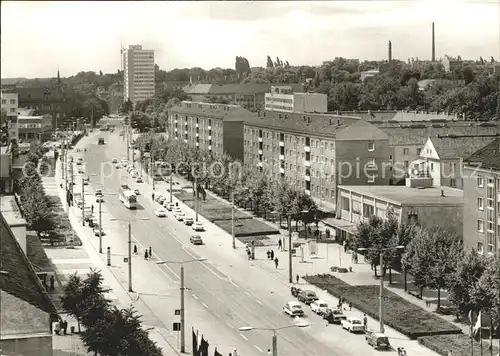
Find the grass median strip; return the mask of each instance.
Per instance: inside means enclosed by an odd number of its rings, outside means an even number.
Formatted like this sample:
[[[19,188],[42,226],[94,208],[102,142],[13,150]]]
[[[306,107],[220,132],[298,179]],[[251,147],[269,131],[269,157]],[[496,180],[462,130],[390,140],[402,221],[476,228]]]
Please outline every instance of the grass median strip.
[[[459,335],[447,335],[427,336],[418,338],[418,342],[424,346],[436,352],[441,355],[445,356],[449,355],[448,351],[452,350],[453,356],[471,356],[471,338],[469,335],[461,334]],[[481,351],[481,343],[474,340],[472,347],[475,355],[497,355],[499,351],[498,347],[493,347],[493,352],[490,353],[489,344],[488,342],[483,342]]]
[[[395,294],[385,289],[383,294],[388,298],[385,301],[384,318],[385,324],[413,339],[420,337],[434,335],[461,334],[461,329],[433,314],[428,312]],[[348,302],[352,302],[353,306],[373,318],[378,319],[379,301],[379,287],[374,285],[362,286],[352,286],[330,274],[307,276],[304,278],[309,283],[318,287],[337,297],[343,296]]]

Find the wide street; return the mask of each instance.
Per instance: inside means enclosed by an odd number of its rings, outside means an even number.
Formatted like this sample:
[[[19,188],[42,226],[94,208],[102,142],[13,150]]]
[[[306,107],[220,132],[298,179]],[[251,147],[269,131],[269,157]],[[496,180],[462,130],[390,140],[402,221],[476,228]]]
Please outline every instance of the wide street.
[[[79,147],[86,146],[87,152],[81,153],[85,158],[85,172],[91,176],[89,193],[100,187],[105,195],[103,222],[104,230],[115,223],[121,229],[124,242],[127,238],[127,220],[148,218],[149,221],[132,221],[132,234],[134,242],[140,246],[151,247],[153,251],[153,260],[180,261],[203,257],[207,261],[185,264],[186,306],[186,349],[191,349],[191,325],[203,333],[213,347],[219,344],[236,347],[241,355],[263,355],[271,346],[272,332],[255,330],[242,333],[237,328],[249,325],[262,328],[277,328],[293,324],[294,320],[285,315],[282,310],[283,304],[293,299],[290,294],[288,285],[279,280],[275,276],[244,259],[230,247],[231,238],[228,234],[212,224],[204,223],[206,231],[201,234],[205,242],[204,246],[191,246],[188,237],[193,234],[191,228],[173,219],[170,215],[166,218],[157,218],[153,211],[160,206],[151,200],[151,187],[146,183],[134,183],[124,169],[116,169],[110,163],[112,159],[126,157],[126,142],[118,134],[120,130],[118,126],[114,133],[104,132],[94,132],[83,139]],[[280,355],[374,355],[379,353],[366,344],[363,336],[346,333],[338,326],[326,326],[326,322],[311,312],[309,307],[303,306],[310,326],[305,328],[294,327],[278,331],[278,349]],[[133,280],[150,283],[171,291],[174,299],[178,293],[180,270],[179,264],[154,266],[161,272],[151,276],[133,274]],[[140,294],[141,301],[169,328],[175,319],[173,307],[167,311],[160,298]],[[129,211],[118,199],[118,189],[121,183],[126,183],[133,188],[138,187],[142,193],[138,197],[139,209]],[[165,193],[167,183],[158,183],[155,191]],[[104,137],[107,145],[101,146],[97,145],[97,137]],[[188,216],[195,217],[189,210],[181,205]],[[280,268],[286,268],[288,261],[281,261]],[[110,217],[124,221],[111,222]],[[79,183],[74,191],[82,190]]]

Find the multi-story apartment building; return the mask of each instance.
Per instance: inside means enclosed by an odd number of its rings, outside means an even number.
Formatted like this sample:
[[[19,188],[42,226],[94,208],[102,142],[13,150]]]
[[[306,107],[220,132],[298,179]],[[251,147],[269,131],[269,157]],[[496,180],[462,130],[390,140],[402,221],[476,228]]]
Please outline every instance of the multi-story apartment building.
[[[154,50],[149,50],[143,49],[141,45],[130,45],[128,49],[122,51],[123,57],[124,79],[124,101],[129,99],[135,103],[154,97],[155,93]]]
[[[302,189],[315,200],[323,211],[334,211],[336,203],[336,188],[338,184],[384,185],[389,183],[389,162],[390,149],[387,134],[365,121],[354,117],[329,115],[286,113],[271,111],[266,111],[245,119],[244,130],[244,164],[250,168],[255,167],[269,172],[270,176],[284,179],[291,184]]]
[[[180,106],[173,107],[169,110],[168,115],[167,130],[172,138],[186,143],[193,147],[196,147],[217,154],[227,153],[237,160],[243,161],[243,120],[253,115],[248,110],[236,105],[217,104],[187,101],[183,101]]]
[[[445,55],[443,59],[442,58],[441,63],[443,66],[445,71],[448,72],[452,71],[458,67],[460,67],[463,63],[461,59],[450,57],[452,56]]]
[[[18,118],[19,134],[19,138],[21,141],[25,141],[29,142],[34,141],[43,141],[50,138],[52,133],[52,118],[50,115],[36,116],[21,116],[21,114]]]
[[[463,185],[462,172],[462,161],[476,151],[485,146],[499,136],[497,135],[471,136],[465,136],[447,135],[445,136],[429,137],[426,143],[421,150],[419,158],[411,163],[410,169],[425,173],[431,178],[433,187],[445,186],[462,189]]]
[[[272,86],[270,92],[270,93],[265,94],[265,109],[271,111],[275,111],[295,113],[323,113],[327,112],[327,95],[316,93],[302,93],[293,91],[294,88],[290,85],[284,85],[282,86]]]
[[[491,254],[500,252],[500,137],[479,150],[464,160],[463,177],[464,207],[464,216],[463,227],[464,245],[468,248],[474,248],[480,253],[484,253]]]
[[[18,140],[18,125],[17,121],[18,113],[18,93],[7,93],[1,92],[1,104],[2,116],[0,125],[2,137],[0,138],[1,142],[0,145],[7,145],[13,140]]]

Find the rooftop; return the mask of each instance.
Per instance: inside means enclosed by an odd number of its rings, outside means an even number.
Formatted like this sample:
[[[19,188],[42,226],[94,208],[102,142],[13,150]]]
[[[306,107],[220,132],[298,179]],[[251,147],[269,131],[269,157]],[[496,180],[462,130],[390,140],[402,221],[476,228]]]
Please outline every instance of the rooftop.
[[[490,169],[500,171],[500,138],[497,139],[475,152],[465,160],[467,164],[475,165],[480,164],[482,169]]]
[[[448,187],[436,187],[421,189],[415,188],[411,188],[404,186],[373,186],[369,185],[361,186],[341,186],[339,188],[373,198],[391,202],[398,205],[407,206],[432,205],[443,206],[456,206],[463,205],[463,191],[461,190]],[[443,191],[445,196],[441,198],[441,190]]]
[[[251,113],[247,110],[238,105],[214,104],[210,103],[198,102],[184,101],[178,106],[172,107],[169,112],[186,114],[187,115],[197,115],[216,118],[222,119],[232,112],[236,111],[242,114],[251,115]]]
[[[497,136],[492,135],[488,136],[473,136],[469,135],[465,136],[456,136],[449,135],[445,136],[430,137],[430,139],[440,159],[449,159],[464,158],[469,156],[481,148],[493,141]]]
[[[6,221],[9,226],[13,226],[26,225],[27,223],[25,219],[23,218],[20,210],[15,199],[15,195],[2,195],[0,198],[0,210]]]
[[[0,289],[2,293],[0,313],[2,321],[2,335],[6,325],[13,332],[20,331],[15,329],[16,323],[23,326],[26,331],[30,325],[33,329],[40,327],[32,312],[40,310],[48,314],[58,314],[55,307],[30,263],[13,234],[2,212],[0,215],[0,270],[4,271],[0,275]],[[48,325],[46,322],[44,330],[48,332]]]

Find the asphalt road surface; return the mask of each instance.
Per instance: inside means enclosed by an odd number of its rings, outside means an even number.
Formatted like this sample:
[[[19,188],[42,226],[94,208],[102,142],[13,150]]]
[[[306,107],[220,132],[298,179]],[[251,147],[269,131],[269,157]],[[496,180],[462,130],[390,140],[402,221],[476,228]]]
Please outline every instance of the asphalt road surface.
[[[118,126],[114,133],[105,132],[93,133],[84,139],[88,151],[84,153],[86,174],[91,175],[91,185],[92,189],[101,188],[105,193],[105,205],[108,212],[116,219],[130,220],[147,217],[148,221],[132,222],[132,235],[142,246],[151,246],[156,258],[166,261],[182,261],[202,257],[207,258],[206,262],[196,262],[185,265],[185,286],[190,289],[186,293],[186,308],[194,303],[203,311],[203,327],[217,324],[217,329],[201,330],[209,340],[214,337],[231,339],[241,355],[264,355],[271,346],[272,331],[258,330],[247,332],[239,332],[238,327],[250,325],[261,328],[278,328],[298,322],[283,313],[282,308],[283,304],[293,299],[289,292],[289,286],[285,285],[274,276],[229,251],[223,251],[215,246],[210,246],[210,235],[218,231],[214,227],[206,226],[207,232],[201,233],[207,246],[193,246],[189,244],[189,236],[193,234],[191,228],[177,221],[170,215],[166,218],[157,218],[153,211],[160,206],[151,200],[150,190],[146,183],[138,184],[124,180],[119,176],[128,176],[125,170],[113,168],[110,163],[113,158],[121,159],[126,156],[125,141],[119,135],[120,130]],[[278,349],[280,355],[332,356],[336,355],[349,356],[374,355],[379,353],[366,344],[363,336],[350,334],[333,325],[327,326],[325,321],[311,312],[309,307],[304,306],[309,327],[303,328],[292,327],[278,331]],[[139,209],[135,210],[127,209],[112,192],[118,193],[119,186],[124,183],[138,188],[145,193],[138,196]],[[172,284],[173,279],[178,281],[180,274],[180,265],[157,265],[163,272],[164,280],[151,280],[151,283]],[[190,328],[186,327],[186,346],[190,349]],[[106,142],[104,146],[97,145],[97,137],[104,137]],[[127,238],[127,222],[123,222],[123,239]],[[167,183],[159,183],[156,189],[165,191]],[[133,278],[148,278],[148,276],[136,276]],[[288,261],[280,261],[284,266]],[[74,189],[81,190],[79,185]],[[185,324],[191,325],[188,319]]]

